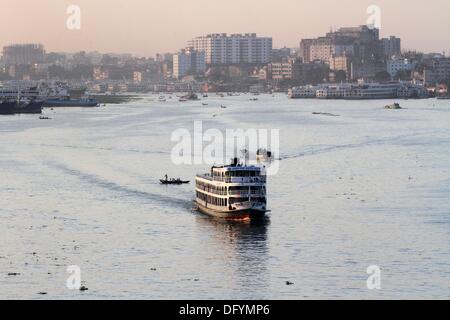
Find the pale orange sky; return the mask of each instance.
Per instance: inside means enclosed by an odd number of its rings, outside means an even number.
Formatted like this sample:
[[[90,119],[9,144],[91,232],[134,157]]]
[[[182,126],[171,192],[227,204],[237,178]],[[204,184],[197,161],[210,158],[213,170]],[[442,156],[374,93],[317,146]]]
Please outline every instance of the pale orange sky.
[[[396,35],[402,38],[404,48],[438,52],[450,51],[450,0],[430,0],[426,1],[410,0],[125,0],[0,0],[2,11],[0,22],[0,46],[13,43],[37,42],[43,43],[48,51],[61,51],[72,52],[82,50],[107,52],[130,53],[147,56],[165,52],[173,52],[184,47],[190,38],[209,33],[240,33],[255,32],[259,35],[274,37],[274,47],[297,47],[301,38],[316,37],[329,31],[331,27],[365,25],[368,16],[365,11],[369,5],[376,4],[382,8],[382,36]],[[82,24],[80,31],[69,31],[66,27],[67,14],[65,9],[72,4],[80,5],[82,12]]]

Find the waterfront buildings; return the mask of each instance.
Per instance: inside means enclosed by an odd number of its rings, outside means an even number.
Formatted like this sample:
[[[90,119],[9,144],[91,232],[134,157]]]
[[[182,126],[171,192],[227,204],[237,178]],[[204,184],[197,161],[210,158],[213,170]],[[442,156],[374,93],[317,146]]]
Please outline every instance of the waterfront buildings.
[[[175,78],[179,79],[189,74],[193,75],[202,73],[206,70],[206,66],[205,51],[198,51],[193,48],[188,48],[181,51],[173,56],[173,74]]]
[[[45,62],[45,50],[43,44],[15,44],[8,46],[3,47],[3,58],[5,66],[27,65],[31,65]]]
[[[272,62],[284,62],[290,59],[290,58],[294,58],[295,53],[293,49],[285,47],[281,48],[272,50],[271,59]]]
[[[141,83],[143,78],[142,76],[142,72],[136,71],[134,72],[133,73],[133,82],[136,83]]]
[[[271,79],[276,80],[293,79],[293,62],[291,61],[285,61],[287,62],[282,62],[270,63],[268,67],[268,71]]]
[[[424,70],[424,80],[426,84],[450,83],[450,57],[441,56],[443,57],[437,57],[432,59],[429,65]]]
[[[387,71],[390,75],[392,79],[393,78],[400,72],[410,72],[414,69],[415,65],[412,61],[406,58],[398,58],[394,57],[387,62]]]
[[[399,38],[392,37],[379,40],[379,30],[375,28],[370,28],[366,26],[358,26],[360,27],[341,28],[336,31],[329,32],[325,36],[313,39],[303,39],[300,44],[299,56],[306,62],[321,61],[330,66],[331,70],[338,71],[345,71],[348,80],[365,79],[374,79],[378,73],[386,71],[385,59],[396,54],[400,54],[401,48],[401,42]]]
[[[228,35],[224,33],[219,34],[208,34],[208,35],[195,38],[189,42],[188,46],[199,52],[204,52],[205,56],[206,64],[211,65],[250,64],[266,64],[271,61],[272,47],[272,38],[266,37],[257,37],[256,33],[246,34],[236,34]]]
[[[389,58],[400,55],[401,53],[401,39],[394,36],[390,36],[392,37],[381,39],[381,45],[385,56]]]
[[[341,28],[334,32],[327,33],[326,36],[313,39],[303,39],[300,44],[300,56],[304,62],[309,62],[319,60],[328,63],[333,56],[351,55],[359,57],[374,54],[379,54],[381,46],[379,46],[379,30],[375,28],[371,29],[366,26],[359,26],[361,27],[347,28]]]
[[[334,56],[330,58],[329,66],[330,64],[330,69],[336,71],[344,71],[346,74],[346,79],[349,80],[352,78],[352,57],[346,54],[343,55],[338,56],[332,55]]]

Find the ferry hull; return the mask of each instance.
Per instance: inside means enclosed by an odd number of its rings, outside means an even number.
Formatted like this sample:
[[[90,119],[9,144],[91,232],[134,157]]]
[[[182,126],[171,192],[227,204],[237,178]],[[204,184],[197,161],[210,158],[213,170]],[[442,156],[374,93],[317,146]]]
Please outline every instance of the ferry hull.
[[[43,102],[35,102],[25,103],[9,102],[4,102],[0,103],[0,115],[4,115],[25,114],[41,114],[42,112],[42,108]]]
[[[95,100],[47,100],[45,103],[45,107],[96,107],[100,104]]]
[[[219,211],[208,208],[196,202],[197,207],[198,211],[204,214],[217,218],[229,220],[259,220],[263,219],[266,215],[267,211],[261,210],[249,209],[230,211]]]

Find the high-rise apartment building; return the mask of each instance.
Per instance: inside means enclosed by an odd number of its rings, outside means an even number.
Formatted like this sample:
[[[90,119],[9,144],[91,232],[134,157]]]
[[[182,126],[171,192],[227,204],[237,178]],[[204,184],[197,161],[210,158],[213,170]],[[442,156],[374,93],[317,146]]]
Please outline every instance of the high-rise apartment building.
[[[381,43],[384,53],[386,57],[390,58],[396,55],[400,55],[401,53],[401,39],[393,36],[390,37],[381,39]]]
[[[199,52],[204,51],[206,59],[206,64],[211,65],[250,64],[265,64],[271,62],[272,44],[272,38],[266,37],[257,37],[255,33],[249,34],[236,34],[228,35],[223,33],[221,34],[211,34],[195,38],[189,42],[188,46]]]

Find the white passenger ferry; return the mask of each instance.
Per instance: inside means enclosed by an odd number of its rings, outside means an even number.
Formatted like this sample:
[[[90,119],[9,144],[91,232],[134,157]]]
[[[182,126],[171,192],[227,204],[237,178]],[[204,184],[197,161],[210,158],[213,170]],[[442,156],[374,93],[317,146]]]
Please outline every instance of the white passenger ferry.
[[[210,173],[196,176],[196,203],[199,211],[214,217],[236,220],[259,219],[264,217],[267,212],[266,183],[267,179],[263,168],[256,166],[249,166],[240,164],[238,159],[233,159],[232,165],[218,167],[212,167]]]

